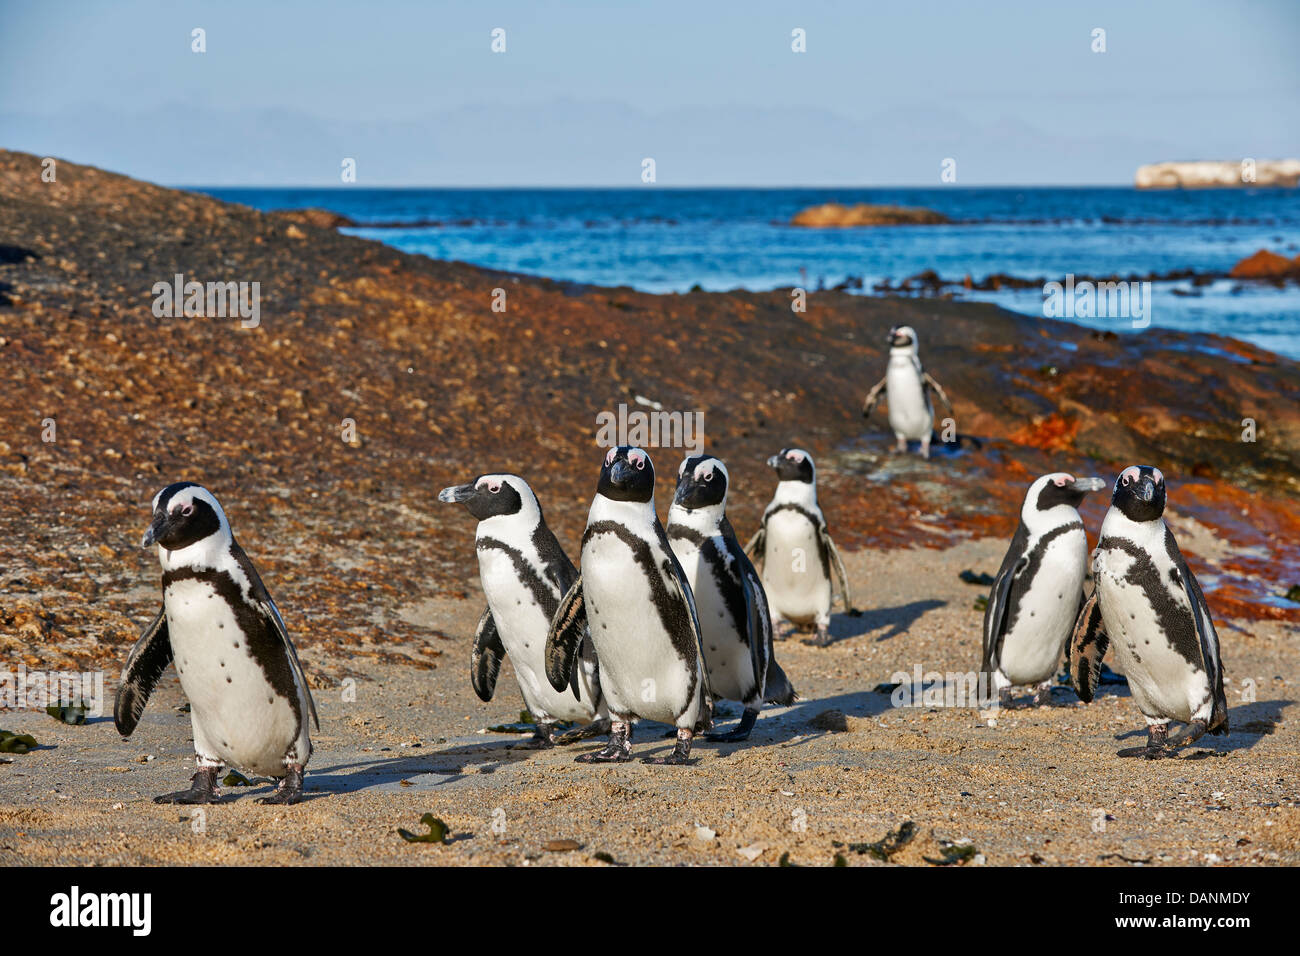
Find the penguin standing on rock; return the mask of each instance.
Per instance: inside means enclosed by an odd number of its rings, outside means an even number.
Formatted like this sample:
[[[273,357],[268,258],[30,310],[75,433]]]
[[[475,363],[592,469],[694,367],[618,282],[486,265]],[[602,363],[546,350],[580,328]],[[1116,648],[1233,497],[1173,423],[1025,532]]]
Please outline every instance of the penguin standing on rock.
[[[319,726],[315,706],[295,649],[277,608],[248,556],[234,539],[224,511],[212,493],[189,481],[166,486],[153,500],[153,518],[141,546],[157,545],[162,571],[163,607],[129,653],[115,703],[115,726],[124,737],[132,733],[157,682],[168,665],[174,661],[182,688],[189,699],[197,767],[190,789],[154,798],[157,803],[202,804],[216,802],[216,779],[223,764],[280,780],[275,792],[258,802],[291,805],[302,798],[304,770],[312,751],[309,735],[308,718]]]
[[[710,728],[712,705],[704,664],[699,623],[691,589],[654,509],[654,470],[648,454],[638,447],[622,446],[607,452],[583,537],[579,577],[562,600],[547,637],[547,677],[558,691],[568,685],[585,634],[589,631],[600,665],[601,685],[611,720],[610,742],[603,750],[578,757],[578,762],[618,762],[631,760],[632,722],[636,717],[675,725],[677,742],[671,755],[645,761],[658,764],[687,764],[695,733]]]
[[[549,625],[564,595],[579,575],[545,522],[539,502],[526,481],[513,474],[482,475],[471,483],[442,489],[438,497],[441,502],[462,504],[477,521],[476,542],[480,575],[488,605],[478,623],[471,658],[471,684],[482,701],[491,701],[502,660],[508,653],[526,707],[535,720],[536,734],[522,749],[548,747],[557,742],[552,727],[558,721],[597,721],[558,739],[562,744],[609,731],[601,695],[598,665],[590,639],[584,639],[568,685],[553,689],[545,672],[545,645]]]
[[[1020,512],[1020,521],[989,596],[985,613],[982,670],[1005,705],[1007,694],[1013,686],[1035,686],[1034,703],[1041,703],[1049,693],[1060,657],[1069,640],[1082,598],[1088,556],[1085,530],[1077,510],[1087,493],[1105,488],[1101,478],[1077,478],[1063,472],[1042,476],[1031,484]]]
[[[745,708],[739,725],[727,734],[708,734],[706,739],[733,742],[748,739],[764,700],[786,707],[796,700],[795,690],[774,658],[771,620],[765,593],[757,572],[742,549],[725,514],[730,475],[721,459],[699,455],[683,459],[666,529],[671,547],[681,564],[693,593],[701,628],[709,685],[715,696],[740,701]]]
[[[1151,465],[1125,468],[1114,485],[1112,505],[1105,518],[1093,560],[1094,591],[1079,613],[1072,641],[1071,678],[1082,700],[1092,700],[1105,651],[1113,645],[1133,697],[1148,722],[1147,745],[1118,751],[1120,757],[1162,758],[1207,733],[1226,735],[1229,729],[1218,638],[1202,591],[1163,518],[1167,491],[1162,473]],[[1172,738],[1167,734],[1171,719],[1187,725]]]
[[[922,457],[928,458],[933,435],[934,415],[930,394],[931,390],[939,397],[950,415],[954,410],[940,384],[922,368],[916,334],[910,326],[892,327],[887,337],[890,353],[885,377],[870,390],[864,402],[863,417],[868,418],[883,394],[888,400],[888,421],[897,441],[896,452],[906,452],[908,440],[920,440]]]
[[[779,480],[775,494],[765,511],[760,528],[743,550],[763,564],[762,579],[774,619],[783,619],[798,625],[816,625],[815,645],[823,646],[829,642],[829,626],[832,604],[832,566],[838,579],[846,612],[854,616],[861,613],[854,608],[845,570],[817,500],[815,465],[811,456],[803,449],[787,448],[768,459],[767,464],[777,472]]]

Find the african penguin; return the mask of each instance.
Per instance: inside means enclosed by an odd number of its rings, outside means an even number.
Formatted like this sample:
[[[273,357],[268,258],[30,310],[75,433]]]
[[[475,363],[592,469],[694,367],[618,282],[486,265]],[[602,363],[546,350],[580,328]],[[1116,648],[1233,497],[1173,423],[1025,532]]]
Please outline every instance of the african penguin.
[[[442,489],[439,501],[462,504],[477,519],[476,544],[480,576],[487,604],[476,631],[471,658],[471,683],[480,700],[491,701],[503,655],[509,655],[526,707],[535,720],[536,734],[524,748],[546,747],[556,743],[552,726],[559,721],[599,721],[561,738],[562,744],[609,730],[601,697],[597,662],[589,639],[583,640],[579,666],[573,669],[571,685],[556,691],[545,676],[545,645],[549,625],[561,599],[577,578],[578,573],[545,522],[539,502],[527,482],[514,474],[481,475],[472,483]]]
[[[636,717],[675,725],[677,740],[671,756],[646,760],[658,764],[687,764],[694,734],[711,726],[711,698],[703,663],[700,629],[690,586],[654,509],[654,469],[648,454],[638,447],[622,446],[608,450],[582,541],[579,578],[562,600],[547,638],[547,676],[557,690],[567,686],[587,626],[600,663],[601,686],[611,719],[610,743],[601,751],[578,756],[579,763],[631,760],[631,723]]]
[[[1105,651],[1112,645],[1134,698],[1148,724],[1148,744],[1119,751],[1121,757],[1141,756],[1154,759],[1169,755],[1178,747],[1195,741],[1205,733],[1227,734],[1229,729],[1218,637],[1202,591],[1163,518],[1166,501],[1166,486],[1160,470],[1147,465],[1125,468],[1116,481],[1093,560],[1094,592],[1080,611],[1072,642],[1071,675],[1081,700],[1092,700]],[[1170,719],[1187,723],[1172,739],[1167,734]]]
[[[714,696],[739,701],[745,706],[739,726],[729,733],[705,735],[710,740],[741,741],[748,739],[764,700],[788,707],[797,699],[793,688],[774,658],[771,621],[765,593],[757,572],[739,544],[725,512],[730,477],[724,463],[715,457],[699,455],[683,459],[666,529],[669,542],[684,571],[694,597],[700,625],[709,684]]]
[[[982,670],[1003,703],[1013,686],[1035,686],[1035,703],[1041,703],[1049,694],[1061,655],[1069,640],[1082,598],[1088,558],[1086,534],[1077,509],[1087,493],[1105,488],[1100,478],[1076,478],[1063,472],[1038,477],[1030,486],[1019,514],[1021,518],[991,591],[985,613]]]
[[[838,579],[845,608],[848,613],[856,615],[844,567],[817,501],[815,466],[811,456],[803,449],[787,448],[768,459],[767,464],[777,472],[779,481],[773,498],[765,510],[760,528],[743,550],[763,564],[762,577],[774,621],[784,620],[800,625],[814,624],[816,628],[815,644],[829,644],[829,626],[832,604],[832,566]]]
[[[951,416],[952,406],[940,384],[923,369],[920,359],[916,333],[910,326],[892,327],[887,337],[890,353],[885,377],[870,390],[864,402],[863,417],[868,418],[883,394],[888,400],[888,421],[897,441],[896,452],[906,452],[908,440],[920,440],[922,456],[928,459],[933,434],[934,416],[929,391],[938,395]]]
[[[258,802],[289,805],[301,800],[304,770],[312,751],[307,718],[319,724],[315,706],[294,646],[277,609],[252,562],[234,538],[222,507],[209,491],[193,482],[171,483],[153,498],[153,518],[141,546],[157,545],[162,572],[163,607],[129,653],[115,703],[115,725],[123,737],[131,735],[163,670],[173,661],[190,707],[197,768],[188,790],[157,797],[154,802],[191,804],[215,802],[218,770],[225,764],[280,780],[274,793]]]

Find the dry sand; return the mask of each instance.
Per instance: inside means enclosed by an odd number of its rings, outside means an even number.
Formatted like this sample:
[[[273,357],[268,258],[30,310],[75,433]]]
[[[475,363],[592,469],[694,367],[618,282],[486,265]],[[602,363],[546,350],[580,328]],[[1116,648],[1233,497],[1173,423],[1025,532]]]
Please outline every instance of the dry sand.
[[[268,787],[226,789],[226,801],[203,810],[152,804],[151,796],[181,787],[193,769],[189,725],[176,679],[169,673],[132,740],[122,741],[109,719],[68,727],[40,713],[4,713],[3,726],[35,735],[44,747],[0,767],[0,864],[610,864],[767,864],[830,865],[839,854],[849,865],[882,865],[846,844],[877,841],[910,820],[918,834],[892,861],[920,865],[943,858],[944,843],[969,840],[979,855],[962,865],[1294,864],[1300,861],[1295,702],[1297,659],[1295,625],[1273,622],[1221,625],[1233,734],[1206,738],[1179,759],[1151,762],[1118,759],[1114,750],[1133,743],[1143,720],[1121,685],[1086,707],[1067,690],[1056,692],[1057,706],[1001,711],[993,727],[971,708],[898,708],[873,688],[901,670],[967,671],[978,665],[981,616],[972,602],[984,590],[959,581],[961,569],[995,569],[1004,545],[986,538],[939,551],[911,549],[846,554],[866,614],[834,618],[834,645],[814,649],[792,636],[776,652],[804,699],[789,709],[768,709],[747,744],[698,743],[693,767],[579,766],[572,758],[591,743],[541,752],[511,751],[512,738],[481,729],[516,717],[522,702],[507,667],[491,704],[481,704],[470,690],[466,662],[479,599],[411,600],[406,613],[413,625],[454,635],[454,642],[432,670],[375,661],[358,666],[303,653],[322,717],[304,803],[287,809],[255,804]],[[423,831],[417,820],[429,811],[452,827],[448,845],[406,843],[396,829]],[[669,748],[659,725],[641,725],[635,743],[639,755]],[[829,709],[844,712],[847,732],[820,730],[812,720]],[[359,676],[351,703],[334,672]],[[1255,680],[1256,702],[1242,703],[1246,678]],[[546,849],[548,842],[574,840],[577,850]]]

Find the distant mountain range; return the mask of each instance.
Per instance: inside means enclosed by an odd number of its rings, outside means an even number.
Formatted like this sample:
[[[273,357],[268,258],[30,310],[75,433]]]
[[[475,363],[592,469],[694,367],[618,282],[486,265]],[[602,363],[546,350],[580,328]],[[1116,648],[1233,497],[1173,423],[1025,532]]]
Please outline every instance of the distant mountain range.
[[[0,112],[0,145],[91,164],[161,183],[196,185],[339,185],[342,160],[354,157],[360,185],[546,185],[635,186],[641,183],[642,160],[654,158],[658,185],[939,185],[944,159],[956,159],[956,185],[1129,184],[1135,164],[1147,156],[1176,154],[1181,146],[1133,131],[1057,122],[1053,116],[1034,126],[1007,117],[984,125],[946,108],[890,109],[857,121],[824,109],[695,107],[650,114],[620,103],[563,99],[540,106],[488,106],[437,111],[418,121],[336,121],[284,109],[233,112],[173,105],[139,113],[93,106],[47,116]]]

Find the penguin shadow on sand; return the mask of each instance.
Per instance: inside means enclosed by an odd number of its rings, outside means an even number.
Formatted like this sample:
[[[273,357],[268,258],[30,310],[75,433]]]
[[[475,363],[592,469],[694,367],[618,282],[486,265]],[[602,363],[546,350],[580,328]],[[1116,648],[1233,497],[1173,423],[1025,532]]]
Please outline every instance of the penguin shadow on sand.
[[[500,769],[526,761],[539,751],[515,748],[516,739],[506,737],[500,740],[466,744],[444,748],[435,746],[422,755],[359,755],[363,758],[321,767],[308,775],[306,788],[309,795],[340,794],[351,793],[386,785],[400,785],[402,781],[424,776],[436,778],[435,786],[443,786],[480,775],[489,775]],[[557,749],[579,753],[581,745],[572,745]],[[469,766],[476,768],[472,774],[464,773]]]
[[[1284,709],[1297,701],[1290,699],[1280,699],[1237,704],[1228,708],[1229,733],[1223,736],[1204,735],[1172,756],[1173,759],[1198,760],[1220,757],[1232,752],[1250,750],[1266,736],[1271,735],[1282,722]],[[1116,741],[1147,738],[1146,727],[1136,725],[1131,729],[1113,736]]]
[[[859,610],[854,615],[846,614],[833,615],[829,627],[829,639],[824,646],[882,631],[875,638],[875,642],[883,642],[905,633],[927,612],[946,606],[947,601],[936,599],[922,599],[894,607]],[[786,639],[808,639],[808,635],[796,630],[788,633]]]
[[[825,697],[801,699],[782,713],[767,716],[769,737],[759,737],[758,731],[764,727],[761,719],[749,743],[773,743],[784,746],[799,746],[828,735],[848,731],[847,720],[839,724],[842,719],[867,719],[881,716],[894,709],[889,692],[868,689]]]

